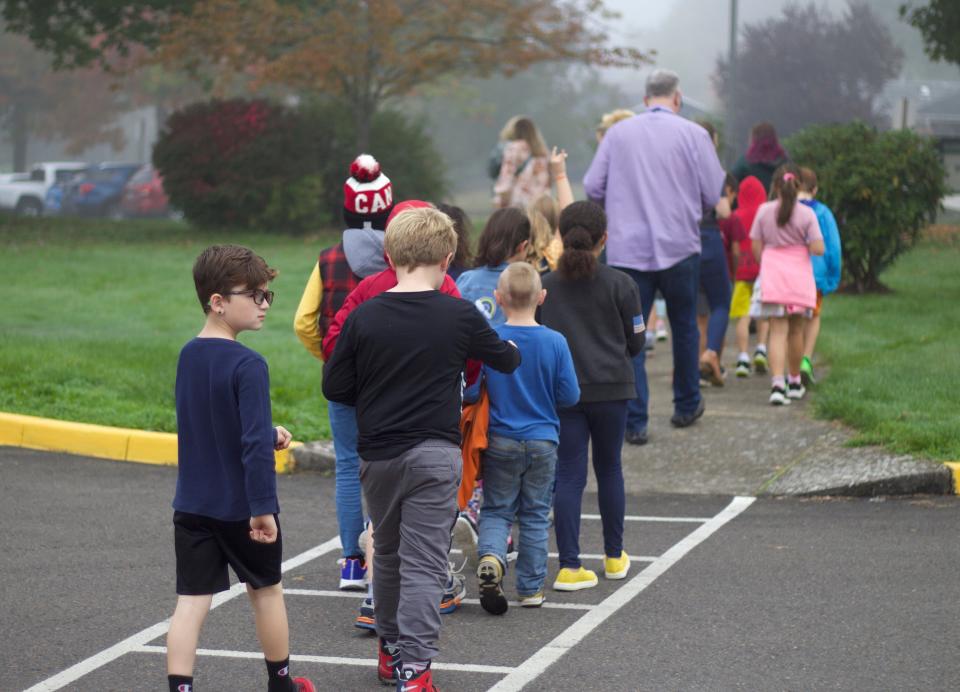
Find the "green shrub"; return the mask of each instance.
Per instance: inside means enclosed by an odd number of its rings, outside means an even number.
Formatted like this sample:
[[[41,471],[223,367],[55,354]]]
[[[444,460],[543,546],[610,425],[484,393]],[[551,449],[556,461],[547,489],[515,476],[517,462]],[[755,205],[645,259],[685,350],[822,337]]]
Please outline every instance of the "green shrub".
[[[911,131],[880,131],[860,122],[838,125],[816,126],[804,129],[787,140],[785,145],[794,161],[815,171],[819,180],[819,198],[833,210],[839,226],[843,245],[843,264],[846,281],[858,292],[882,290],[879,274],[915,243],[921,231],[936,214],[945,191],[945,171],[932,141]]]

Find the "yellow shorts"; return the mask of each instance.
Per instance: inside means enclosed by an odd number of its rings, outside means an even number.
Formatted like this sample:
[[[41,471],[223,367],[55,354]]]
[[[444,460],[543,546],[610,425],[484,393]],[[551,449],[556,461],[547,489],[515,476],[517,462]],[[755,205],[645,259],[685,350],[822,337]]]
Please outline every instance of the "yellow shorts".
[[[750,281],[736,281],[734,287],[731,302],[729,317],[735,319],[748,316],[749,312],[754,282]]]

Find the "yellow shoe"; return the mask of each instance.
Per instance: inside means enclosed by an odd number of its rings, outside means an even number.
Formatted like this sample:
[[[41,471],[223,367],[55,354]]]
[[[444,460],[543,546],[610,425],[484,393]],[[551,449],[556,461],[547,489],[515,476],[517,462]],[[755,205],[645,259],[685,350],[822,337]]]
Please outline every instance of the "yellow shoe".
[[[581,567],[577,569],[569,568],[561,568],[553,585],[554,589],[560,591],[575,591],[588,588],[592,588],[598,584],[598,579],[596,573]]]
[[[606,557],[604,562],[605,572],[605,578],[611,580],[619,580],[625,578],[630,568],[630,559],[626,552],[622,550],[620,558]]]

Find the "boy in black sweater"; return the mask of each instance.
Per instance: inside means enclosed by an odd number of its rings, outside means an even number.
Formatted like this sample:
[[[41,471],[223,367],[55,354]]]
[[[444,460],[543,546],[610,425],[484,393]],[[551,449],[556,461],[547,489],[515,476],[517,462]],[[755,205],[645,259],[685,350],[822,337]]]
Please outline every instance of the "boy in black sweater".
[[[514,345],[501,340],[474,306],[464,300],[441,294],[438,290],[456,248],[456,233],[449,217],[433,208],[404,211],[392,221],[385,235],[385,251],[398,276],[398,286],[360,305],[347,319],[333,354],[324,369],[323,392],[326,399],[356,406],[361,483],[374,528],[376,624],[380,642],[379,678],[406,691],[434,691],[429,661],[436,655],[440,626],[439,604],[447,574],[447,558],[451,531],[458,514],[457,495],[462,467],[459,427],[465,360],[479,359],[498,371],[511,372],[520,364],[520,354]]]

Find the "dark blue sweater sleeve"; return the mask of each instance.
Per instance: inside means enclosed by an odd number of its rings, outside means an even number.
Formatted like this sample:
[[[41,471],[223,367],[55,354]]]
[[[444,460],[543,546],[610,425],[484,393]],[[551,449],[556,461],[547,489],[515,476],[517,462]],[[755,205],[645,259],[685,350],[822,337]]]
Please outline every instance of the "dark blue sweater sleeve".
[[[558,364],[555,395],[557,408],[566,408],[574,406],[580,400],[580,390],[571,352],[565,338],[560,334],[557,343],[557,356]]]
[[[238,365],[235,376],[237,397],[241,428],[241,461],[243,466],[245,489],[250,508],[250,516],[256,516],[278,512],[274,450],[276,435],[272,422],[268,371],[266,363],[261,359],[248,359]]]

